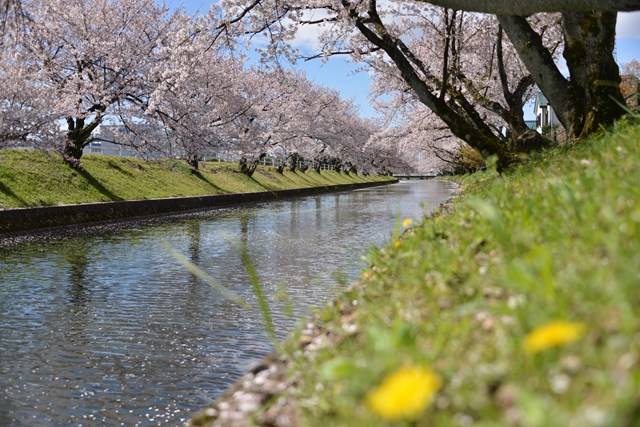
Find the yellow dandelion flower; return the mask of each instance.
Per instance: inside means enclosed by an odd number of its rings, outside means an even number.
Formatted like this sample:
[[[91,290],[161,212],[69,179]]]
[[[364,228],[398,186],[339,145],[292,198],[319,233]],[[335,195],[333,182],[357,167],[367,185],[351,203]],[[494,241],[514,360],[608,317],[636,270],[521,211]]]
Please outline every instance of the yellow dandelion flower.
[[[395,245],[394,243],[395,248],[400,248],[401,244],[401,241],[400,240],[396,240]]]
[[[402,224],[403,228],[407,228],[408,227],[412,224],[413,220],[409,218],[408,218],[404,220]]]
[[[366,397],[366,406],[374,413],[387,420],[413,419],[420,415],[432,401],[435,394],[440,388],[442,384],[442,378],[425,367],[416,367],[408,366],[400,369],[387,376],[379,386],[371,390]]]
[[[524,342],[524,347],[527,352],[532,353],[536,353],[554,347],[580,339],[584,333],[585,325],[582,323],[574,322],[554,321],[541,326],[535,329],[526,336]]]

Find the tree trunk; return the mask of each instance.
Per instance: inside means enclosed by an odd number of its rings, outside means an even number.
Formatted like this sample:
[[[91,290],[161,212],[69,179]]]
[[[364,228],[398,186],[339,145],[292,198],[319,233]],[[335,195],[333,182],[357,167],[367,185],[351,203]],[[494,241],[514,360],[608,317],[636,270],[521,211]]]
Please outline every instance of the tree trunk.
[[[259,161],[263,159],[267,154],[262,153],[255,159],[249,162],[245,157],[241,157],[239,164],[241,173],[251,178],[257,168]]]
[[[255,164],[249,164],[248,160],[244,157],[241,157],[239,161],[240,173],[241,173],[250,177],[252,176],[256,169]]]
[[[551,145],[551,141],[534,131],[529,129],[524,119],[524,97],[529,88],[535,84],[534,80],[530,74],[521,78],[513,91],[510,89],[508,75],[504,61],[503,42],[504,35],[502,26],[499,26],[497,37],[496,49],[497,63],[503,95],[508,107],[502,115],[508,126],[507,135],[511,142],[511,147],[512,151],[522,153],[527,153],[538,150]]]
[[[66,118],[68,127],[65,144],[63,151],[63,159],[70,167],[77,169],[81,169],[80,160],[83,154],[84,147],[89,144],[93,132],[101,122],[101,116],[97,116],[90,124],[85,126],[85,120],[82,118],[76,118],[70,117]]]
[[[506,33],[533,79],[555,110],[558,118],[562,125],[570,132],[572,125],[572,119],[575,114],[575,105],[567,94],[570,90],[569,83],[559,71],[551,54],[544,46],[541,36],[531,27],[524,17],[516,16],[498,16],[499,23]]]
[[[289,170],[293,173],[297,172],[296,171],[299,158],[298,154],[294,152],[295,153],[290,154],[289,159],[288,157]]]
[[[68,134],[63,151],[63,160],[70,166],[75,169],[81,169],[80,160],[83,154],[83,145],[82,141],[74,140]]]
[[[499,21],[516,49],[521,59],[555,111],[558,118],[567,131],[569,137],[583,138],[611,124],[624,114],[624,110],[618,106],[617,102],[624,103],[619,87],[620,80],[619,71],[612,54],[614,45],[616,13],[574,13],[563,15],[563,25],[565,44],[564,54],[570,73],[570,80],[565,79],[556,66],[550,53],[543,45],[540,35],[534,31],[525,18],[517,16],[498,16]]]
[[[199,160],[197,155],[191,155],[193,156],[188,156],[187,161],[188,166],[189,166],[192,171],[198,171],[199,165]]]
[[[566,13],[562,15],[565,43],[564,56],[571,75],[571,97],[580,103],[582,108],[576,109],[581,114],[574,117],[575,137],[583,138],[610,126],[626,112],[622,107],[624,100],[620,88],[621,79],[618,66],[613,56],[615,41],[616,13],[604,12],[606,13]]]

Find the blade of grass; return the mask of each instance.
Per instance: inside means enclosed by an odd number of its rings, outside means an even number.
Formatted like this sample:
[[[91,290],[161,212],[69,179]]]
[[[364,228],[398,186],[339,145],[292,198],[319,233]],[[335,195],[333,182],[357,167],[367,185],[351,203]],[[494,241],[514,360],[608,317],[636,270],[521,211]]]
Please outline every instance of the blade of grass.
[[[275,329],[271,312],[265,293],[255,266],[248,252],[245,241],[241,241],[239,249],[240,249],[241,259],[249,278],[255,295],[258,301],[259,307],[264,319],[265,327],[267,333],[274,344],[276,343],[276,336]]]
[[[250,308],[250,306],[241,296],[218,283],[209,275],[173,248],[167,241],[163,241],[162,243],[165,248],[174,259],[187,270],[220,292],[226,297],[239,306],[245,308]]]

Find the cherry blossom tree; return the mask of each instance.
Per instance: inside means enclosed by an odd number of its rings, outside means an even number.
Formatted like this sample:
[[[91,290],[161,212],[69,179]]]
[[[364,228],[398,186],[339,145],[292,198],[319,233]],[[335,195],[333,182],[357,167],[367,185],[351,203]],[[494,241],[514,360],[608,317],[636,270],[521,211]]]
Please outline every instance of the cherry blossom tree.
[[[417,172],[415,163],[409,158],[405,157],[399,150],[394,137],[394,141],[390,143],[382,137],[374,134],[364,148],[363,161],[359,168],[365,176],[373,173],[385,175],[400,174],[408,174]]]
[[[633,108],[640,106],[640,96],[639,92],[640,86],[640,62],[634,58],[633,60],[623,66],[622,73],[622,77],[621,90],[628,107]]]
[[[526,131],[522,117],[522,106],[525,93],[531,89],[533,82],[525,73],[512,72],[511,68],[503,67],[509,57],[505,54],[507,42],[502,39],[496,20],[438,8],[412,1],[380,2],[375,1],[361,2],[344,1],[331,3],[311,1],[303,2],[273,2],[266,0],[250,3],[237,0],[228,0],[225,4],[230,16],[244,15],[243,33],[261,32],[265,27],[265,23],[279,23],[270,28],[270,35],[278,42],[292,38],[298,26],[317,25],[325,29],[321,37],[324,55],[349,54],[355,60],[367,63],[377,72],[392,75],[423,104],[435,112],[457,137],[467,142],[486,156],[497,155],[500,166],[506,166],[514,160],[513,150],[520,146],[509,141],[526,135],[533,143],[528,145],[539,146],[543,144],[539,136]],[[480,63],[469,54],[479,47],[472,44],[487,44],[486,40],[490,40],[489,46],[482,46],[483,60],[499,56],[492,67],[482,63],[482,76],[472,68]],[[497,129],[495,117],[516,130],[507,136]],[[497,90],[487,91],[488,86],[495,86]],[[482,27],[491,28],[482,34]],[[527,71],[523,66],[517,71]]]
[[[319,85],[313,84],[304,78],[297,92],[299,109],[296,113],[296,130],[290,140],[288,151],[293,154],[292,158],[301,157],[313,162],[319,167],[319,163],[331,159],[342,171],[356,171],[362,162],[363,148],[372,132],[372,123],[359,117],[357,108],[352,101],[342,99],[338,92]]]
[[[446,125],[432,112],[419,102],[406,105],[396,121],[393,126],[387,126],[382,130],[373,135],[369,143],[377,148],[391,147],[395,149],[395,157],[398,161],[387,165],[387,169],[394,173],[407,174],[419,174],[424,175],[454,170],[454,158],[459,147],[458,139],[453,136]]]
[[[359,119],[352,107],[334,94],[290,73],[260,70],[242,71],[242,59],[234,56],[235,37],[242,35],[268,34],[271,42],[264,51],[265,58],[281,55],[292,58],[295,53],[287,44],[302,26],[320,27],[322,50],[309,56],[346,55],[371,67],[382,90],[403,117],[398,128],[387,132],[377,141],[397,139],[403,147],[411,146],[402,135],[410,135],[415,142],[446,126],[455,138],[465,141],[485,156],[497,155],[499,168],[517,159],[517,152],[536,148],[547,143],[525,127],[521,108],[536,84],[546,95],[570,136],[583,137],[611,123],[622,114],[619,70],[612,57],[616,10],[639,9],[638,0],[585,2],[574,0],[547,2],[440,0],[366,0],[222,0],[226,15],[220,18],[217,6],[203,19],[192,20],[183,13],[169,14],[167,8],[153,0],[29,0],[1,0],[2,44],[0,71],[0,144],[62,145],[65,160],[77,168],[83,150],[100,124],[114,120],[128,129],[129,143],[141,149],[174,147],[195,167],[202,152],[224,146],[241,154],[241,169],[250,175],[261,157],[280,153],[284,159],[329,157],[342,159],[350,169],[357,163],[371,165],[370,154],[376,143],[364,144],[375,128]],[[571,76],[563,77],[554,61],[562,50]],[[536,12],[554,10],[563,14],[526,16]],[[469,14],[460,10],[490,13],[494,15]],[[425,113],[424,106],[438,117]]]
[[[290,139],[295,136],[293,123],[296,117],[297,105],[297,93],[299,80],[295,79],[292,74],[279,70],[260,69],[255,67],[245,71],[245,75],[239,85],[239,89],[247,102],[247,108],[239,123],[239,131],[233,142],[236,150],[240,157],[239,163],[240,171],[249,176],[253,174],[259,162],[268,155],[278,151],[277,147],[285,147]]]
[[[549,143],[525,125],[523,108],[525,103],[534,93],[533,79],[520,61],[513,47],[505,37],[495,18],[489,15],[468,14],[435,7],[422,21],[429,31],[410,45],[414,55],[431,69],[440,71],[438,76],[442,89],[439,95],[466,96],[481,116],[483,121],[492,127],[495,133],[503,136],[505,145],[514,152],[528,151]],[[453,160],[458,146],[468,146],[454,136],[444,121],[426,107],[407,84],[394,64],[379,59],[375,62],[369,60],[373,70],[373,96],[387,100],[376,107],[387,117],[393,128],[380,135],[391,142],[395,134],[397,143],[403,147],[400,151],[419,173],[427,173],[431,170],[449,169],[458,162]],[[535,26],[542,29],[551,50],[558,52],[562,44],[556,15],[542,15],[531,19]]]
[[[348,169],[354,169],[359,161],[359,155],[370,134],[370,124],[359,118],[353,102],[342,100],[337,92],[313,83],[302,73],[287,70],[249,69],[239,85],[247,103],[247,107],[239,123],[242,130],[234,139],[234,145],[240,156],[240,170],[249,176],[253,173],[259,161],[268,155],[275,159],[279,171],[283,171],[286,166],[295,171],[298,161],[303,159],[317,163],[329,158],[340,159],[339,163],[350,163]]]
[[[451,19],[429,20],[434,8],[431,4],[460,7],[496,13],[501,29],[492,39],[496,50],[500,41],[503,52],[507,44],[502,34],[504,30],[530,76],[551,102],[571,136],[583,137],[616,120],[623,112],[617,105],[622,99],[618,89],[619,74],[612,56],[615,19],[612,9],[635,9],[638,2],[603,2],[597,7],[590,8],[576,1],[548,2],[531,2],[531,8],[519,1],[516,9],[498,2],[501,6],[491,6],[491,2],[471,2],[448,0],[424,2],[406,0],[390,2],[381,0],[349,1],[225,0],[223,4],[230,22],[242,22],[240,33],[256,34],[267,30],[272,39],[271,52],[295,35],[296,29],[308,26],[319,26],[323,32],[321,37],[322,51],[314,56],[349,54],[356,62],[378,57],[378,64],[395,67],[398,74],[419,100],[439,117],[458,138],[467,142],[484,155],[497,155],[499,168],[512,162],[520,146],[531,147],[528,141],[521,145],[518,135],[510,135],[516,141],[510,144],[486,118],[497,115],[522,128],[522,120],[515,120],[523,94],[531,84],[503,84],[510,71],[510,66],[499,71],[508,109],[499,114],[495,98],[485,99],[483,91],[466,84],[470,74],[459,75],[444,67],[441,74],[419,51],[419,41],[429,40],[430,27],[435,21],[444,25],[447,43],[438,56],[448,63],[447,57],[454,54],[452,38],[456,29],[458,40],[466,40],[470,29],[454,26],[460,12],[449,11]],[[561,75],[554,61],[558,43],[548,43],[547,26],[535,26],[540,17],[528,18],[522,17],[536,11],[565,11],[559,21],[566,60],[571,74],[568,79]],[[468,21],[479,19],[475,14]],[[482,110],[493,110],[490,114]]]
[[[42,104],[38,109],[45,121],[56,124],[53,134],[36,133],[30,136],[41,144],[56,144],[63,140],[63,158],[72,166],[79,167],[83,149],[90,141],[95,130],[112,114],[134,106],[143,109],[147,107],[151,87],[158,82],[148,81],[151,68],[164,61],[160,48],[168,34],[176,31],[187,20],[186,16],[178,14],[168,15],[168,9],[152,0],[41,0],[21,2],[23,13],[29,18],[15,45],[12,61],[3,61],[1,75],[6,81],[25,81],[35,93],[26,93],[23,102],[27,104],[35,100]],[[10,99],[11,93],[2,93],[2,99]]]
[[[37,142],[31,137],[35,133],[51,134],[53,130],[51,126],[52,119],[51,115],[46,113],[48,107],[39,96],[39,86],[32,84],[30,71],[20,65],[20,56],[16,54],[24,29],[24,16],[19,2],[10,1],[2,4],[2,31],[0,41],[0,147],[15,145],[31,145]]]
[[[22,8],[22,2],[19,0],[0,0],[0,7],[1,29],[4,31],[9,26],[16,24],[16,21],[22,21],[25,17]]]
[[[331,159],[352,172],[365,163],[365,144],[373,130],[371,123],[358,118],[353,102],[341,100],[338,93],[312,83],[302,74],[277,68],[257,67],[245,69],[245,63],[226,21],[220,21],[215,11],[201,17],[190,17],[179,11],[169,15],[167,8],[153,0],[62,0],[21,2],[13,0],[2,3],[5,22],[3,29],[0,71],[0,145],[15,143],[61,148],[65,161],[78,168],[83,151],[101,125],[118,126],[118,143],[131,145],[141,152],[183,157],[195,171],[201,158],[222,150],[239,155],[241,172],[251,176],[261,158],[277,155],[294,170],[301,159],[312,161]]]
[[[9,76],[0,70],[0,147],[17,146],[33,146],[39,144],[41,139],[54,137],[58,133],[55,123],[56,116],[48,113],[48,105],[40,96],[39,88],[30,83],[28,78],[22,70],[16,70]],[[3,50],[0,54],[0,60],[4,64],[11,64],[11,59],[6,56],[7,51]]]
[[[250,74],[242,70],[246,59],[237,52],[232,44],[211,43],[209,31],[212,25],[207,16],[193,20],[166,38],[159,54],[165,59],[149,71],[148,80],[155,83],[144,109],[139,110],[145,115],[122,114],[119,119],[146,145],[171,156],[184,158],[193,170],[197,170],[199,161],[205,156],[227,148],[246,131],[243,124],[250,109],[249,95],[243,89]]]

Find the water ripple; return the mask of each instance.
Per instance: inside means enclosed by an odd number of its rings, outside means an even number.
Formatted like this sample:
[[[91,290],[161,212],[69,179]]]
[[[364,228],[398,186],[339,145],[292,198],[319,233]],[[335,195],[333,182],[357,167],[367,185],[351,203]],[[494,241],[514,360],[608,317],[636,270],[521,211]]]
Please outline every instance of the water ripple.
[[[385,242],[399,217],[419,218],[422,213],[421,202],[438,205],[450,196],[451,184],[428,181],[265,204],[249,208],[212,211],[124,231],[112,230],[39,243],[15,246],[0,252],[0,426],[100,425],[109,426],[176,425],[228,387],[239,376],[268,353],[271,347],[259,309],[245,310],[225,299],[218,291],[186,271],[166,251],[161,242],[166,241],[219,282],[239,294],[254,307],[258,305],[239,255],[238,244],[243,242],[255,264],[272,307],[279,338],[283,336],[314,307],[322,306],[336,289],[335,270],[352,280],[362,266],[360,257],[370,245]],[[293,304],[293,317],[286,316],[283,303],[275,300],[283,288]]]

